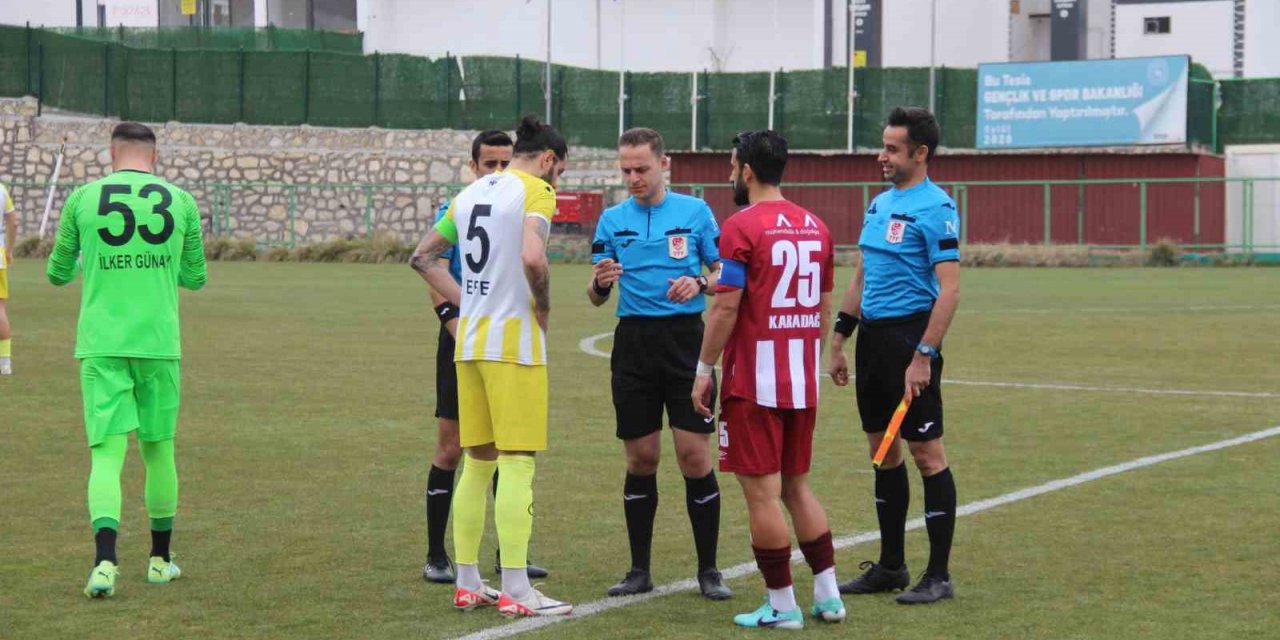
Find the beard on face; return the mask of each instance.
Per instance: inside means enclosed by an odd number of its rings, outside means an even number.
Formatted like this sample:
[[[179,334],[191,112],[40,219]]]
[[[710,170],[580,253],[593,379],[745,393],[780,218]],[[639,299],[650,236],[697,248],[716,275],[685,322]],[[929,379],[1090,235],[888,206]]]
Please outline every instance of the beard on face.
[[[733,200],[736,206],[746,206],[750,204],[748,188],[744,181],[741,180],[741,176],[739,175],[732,180],[733,194]]]

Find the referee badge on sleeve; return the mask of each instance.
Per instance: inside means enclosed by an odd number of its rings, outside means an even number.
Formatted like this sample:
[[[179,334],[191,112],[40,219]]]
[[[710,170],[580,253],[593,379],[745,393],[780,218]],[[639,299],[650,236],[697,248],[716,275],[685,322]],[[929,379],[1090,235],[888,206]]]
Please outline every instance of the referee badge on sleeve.
[[[887,228],[885,239],[888,244],[898,244],[902,242],[904,237],[907,222],[899,220],[891,220]]]
[[[686,236],[668,236],[668,249],[669,257],[677,260],[687,258],[689,254],[687,240]]]

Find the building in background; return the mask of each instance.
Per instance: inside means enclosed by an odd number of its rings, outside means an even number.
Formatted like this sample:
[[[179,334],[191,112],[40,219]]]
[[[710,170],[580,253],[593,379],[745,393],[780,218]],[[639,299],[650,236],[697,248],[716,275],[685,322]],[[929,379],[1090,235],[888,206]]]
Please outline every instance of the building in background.
[[[17,0],[0,0],[6,23],[57,26],[268,26],[365,32],[365,50],[439,57],[446,54],[516,56],[543,61],[549,52],[555,62],[582,67],[639,71],[762,71],[844,67],[851,58],[860,65],[894,67],[975,67],[980,63],[1188,54],[1218,77],[1280,77],[1280,0],[492,0],[482,3],[470,0]],[[848,34],[855,33],[851,52]]]

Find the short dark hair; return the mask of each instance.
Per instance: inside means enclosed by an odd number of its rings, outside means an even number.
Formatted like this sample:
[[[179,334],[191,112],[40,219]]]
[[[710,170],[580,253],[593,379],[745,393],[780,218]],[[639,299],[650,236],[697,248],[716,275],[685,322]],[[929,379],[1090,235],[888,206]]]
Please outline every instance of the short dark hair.
[[[665,143],[660,133],[654,129],[643,127],[637,127],[626,130],[618,139],[618,146],[637,146],[648,145],[657,157],[661,158],[664,154],[665,150]]]
[[[478,162],[480,157],[481,146],[509,147],[514,145],[510,137],[506,132],[499,130],[488,130],[482,132],[475,137],[473,141],[471,153],[472,160]]]
[[[144,143],[155,145],[157,141],[156,136],[153,130],[145,125],[137,122],[122,122],[113,128],[111,139],[113,143],[118,142],[135,142]]]
[[[562,160],[567,157],[567,145],[564,138],[555,128],[548,124],[541,123],[537,115],[530,114],[523,117],[516,129],[516,140],[514,146],[514,153],[521,155],[537,154],[547,150],[552,150],[558,159]]]
[[[749,165],[759,181],[764,184],[780,185],[787,160],[788,148],[787,140],[778,132],[771,130],[744,131],[733,139],[732,144],[737,153],[737,159],[740,166]]]
[[[938,147],[940,139],[940,128],[933,114],[926,109],[917,107],[904,107],[898,106],[889,114],[887,125],[893,127],[905,127],[910,145],[909,152],[914,153],[916,149],[923,145],[927,147],[926,163],[933,158]]]

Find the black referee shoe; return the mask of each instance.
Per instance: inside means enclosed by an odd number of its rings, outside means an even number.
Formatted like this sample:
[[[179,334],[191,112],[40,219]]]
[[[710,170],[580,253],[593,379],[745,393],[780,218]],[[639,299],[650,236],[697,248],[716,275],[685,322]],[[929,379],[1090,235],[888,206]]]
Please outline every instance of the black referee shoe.
[[[446,555],[438,557],[429,557],[426,564],[423,569],[423,579],[429,582],[444,584],[451,584],[455,582],[455,577],[453,565],[449,557]]]
[[[699,571],[697,579],[701,593],[705,598],[716,601],[726,600],[732,598],[733,593],[729,587],[724,584],[721,573],[716,568],[710,568]]]
[[[925,573],[915,587],[908,591],[897,596],[896,601],[900,604],[927,604],[954,597],[954,589],[948,577],[935,576]]]
[[[910,575],[905,563],[901,568],[894,570],[887,569],[880,564],[869,561],[860,562],[859,568],[864,570],[863,574],[839,586],[839,592],[843,594],[868,594],[886,592],[905,589],[910,585]]]
[[[644,570],[632,568],[624,577],[620,582],[614,585],[607,590],[607,595],[612,597],[634,595],[648,592],[653,590],[654,586],[649,572]]]
[[[534,564],[527,560],[527,564],[526,568],[528,577],[532,579],[546,579],[549,575],[549,571],[542,567]],[[502,569],[500,559],[500,551],[495,556],[495,563],[494,568],[495,574],[501,575]]]

